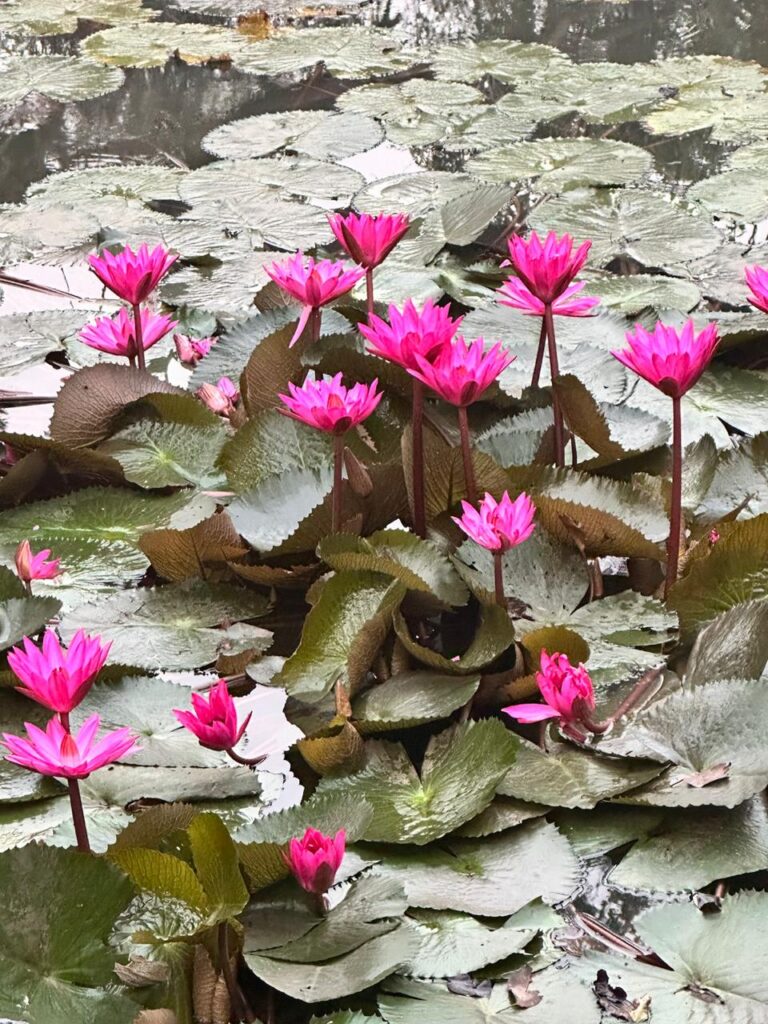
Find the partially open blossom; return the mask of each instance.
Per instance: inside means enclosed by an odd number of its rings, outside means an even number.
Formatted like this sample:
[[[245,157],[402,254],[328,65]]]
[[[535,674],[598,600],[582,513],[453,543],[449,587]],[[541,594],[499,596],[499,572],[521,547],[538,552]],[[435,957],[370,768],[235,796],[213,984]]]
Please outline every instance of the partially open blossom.
[[[498,290],[499,302],[504,305],[521,310],[526,315],[544,316],[545,312],[545,303],[532,292],[519,277],[510,277]],[[600,302],[599,298],[579,294],[586,285],[582,282],[569,285],[551,304],[552,312],[556,315],[575,317],[589,316]]]
[[[346,836],[344,829],[339,830],[334,837],[328,836],[313,828],[308,828],[301,839],[295,838],[290,841],[288,849],[282,856],[301,887],[310,893],[323,894],[332,886],[344,856]]]
[[[536,509],[529,496],[523,492],[513,502],[506,490],[498,502],[487,491],[478,508],[462,500],[463,515],[452,520],[475,542],[490,551],[504,551],[518,545],[530,537],[535,528],[534,517]]]
[[[48,559],[51,554],[51,549],[44,549],[37,553],[33,554],[29,541],[25,539],[18,545],[15,555],[15,564],[17,573],[20,579],[26,583],[36,580],[45,580],[54,578],[60,574],[60,559]]]
[[[117,255],[105,250],[99,255],[93,254],[87,258],[92,270],[107,287],[125,301],[132,305],[137,305],[144,301],[158,285],[178,257],[159,245],[150,251],[145,243],[136,253],[127,245]]]
[[[482,337],[470,342],[458,335],[454,342],[444,346],[431,362],[419,355],[414,356],[418,368],[407,371],[447,401],[456,406],[466,406],[476,401],[516,357],[497,343],[487,351]]]
[[[99,636],[87,636],[81,629],[77,632],[68,648],[62,648],[58,638],[52,628],[45,631],[41,647],[36,646],[27,636],[23,640],[23,648],[15,647],[8,655],[8,665],[24,686],[18,687],[19,692],[58,713],[69,713],[80,703],[90,688],[96,676],[106,662],[111,646],[110,642],[103,642]]]
[[[388,309],[389,323],[374,314],[369,315],[368,324],[359,324],[359,330],[369,342],[368,351],[372,354],[398,364],[406,369],[419,369],[416,356],[431,362],[443,348],[451,342],[459,329],[462,318],[451,318],[448,306],[436,306],[432,300],[428,300],[421,309],[417,310],[412,300],[408,298],[401,313],[396,306],[390,305]]]
[[[711,547],[714,547],[719,541],[721,537],[720,533],[715,527],[709,531],[708,538],[709,543]]]
[[[217,339],[213,337],[197,339],[181,334],[174,334],[173,339],[179,360],[186,366],[193,367],[210,352]]]
[[[32,723],[25,723],[27,738],[5,733],[0,743],[7,749],[6,760],[43,775],[75,779],[85,778],[94,771],[108,764],[113,763],[138,750],[136,737],[129,728],[123,728],[107,733],[100,739],[95,739],[100,725],[100,716],[94,713],[74,735],[67,732],[56,715],[51,719],[44,731]]]
[[[79,334],[79,339],[88,346],[113,355],[130,357],[136,354],[135,325],[133,314],[123,307],[114,317],[104,316],[85,326]],[[142,344],[145,351],[155,344],[179,324],[170,317],[154,313],[143,307],[140,311],[142,331]]]
[[[206,383],[196,390],[195,395],[214,413],[224,416],[229,416],[233,410],[240,397],[237,387],[228,377],[221,377],[216,384]]]
[[[249,713],[240,724],[236,707],[225,680],[219,680],[206,697],[197,693],[191,693],[192,711],[174,709],[174,714],[179,722],[196,736],[201,745],[210,749],[224,751],[231,749],[240,741],[251,718]]]
[[[768,313],[768,268],[757,265],[745,267],[745,277],[749,288],[752,294],[749,297],[749,302],[757,308],[764,312]]]
[[[508,241],[509,259],[504,265],[511,265],[528,290],[543,303],[551,304],[564,293],[586,262],[592,241],[586,241],[574,251],[574,239],[567,233],[560,238],[553,232],[549,232],[543,244],[534,230],[527,240],[518,235],[512,235]]]
[[[328,216],[329,224],[336,238],[352,259],[361,266],[367,269],[376,267],[382,262],[406,233],[410,225],[409,217],[404,214],[383,214],[376,215],[351,213],[344,215],[337,213]]]
[[[541,667],[535,678],[545,703],[516,704],[503,708],[504,712],[524,724],[530,724],[558,717],[566,724],[580,724],[585,716],[589,716],[595,707],[594,689],[590,676],[582,664],[574,667],[565,654],[555,653],[551,655],[541,651]]]
[[[673,398],[678,398],[685,394],[699,379],[712,358],[718,342],[717,326],[713,322],[696,334],[693,320],[688,320],[681,330],[659,322],[651,333],[638,324],[633,332],[626,333],[627,349],[611,351],[614,357],[665,394]]]
[[[318,429],[337,435],[344,433],[364,420],[376,409],[383,395],[377,389],[379,381],[375,380],[370,384],[357,383],[349,389],[342,384],[342,374],[338,373],[332,378],[318,380],[308,377],[300,388],[289,382],[290,395],[278,395],[287,408],[280,410],[287,415]]]
[[[265,268],[271,279],[303,306],[296,330],[289,344],[292,347],[301,335],[312,311],[330,303],[350,291],[364,275],[364,269],[350,267],[342,261],[321,260],[316,261],[299,250],[293,257]]]

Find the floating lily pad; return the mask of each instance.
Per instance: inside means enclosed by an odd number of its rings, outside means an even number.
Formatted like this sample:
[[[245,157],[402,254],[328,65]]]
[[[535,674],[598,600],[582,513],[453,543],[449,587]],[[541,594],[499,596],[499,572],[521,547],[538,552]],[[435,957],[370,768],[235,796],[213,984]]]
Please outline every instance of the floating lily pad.
[[[494,181],[511,182],[532,179],[538,191],[557,193],[573,188],[588,186],[623,185],[634,181],[648,173],[652,167],[652,157],[646,150],[620,142],[587,138],[581,139],[544,139],[488,150],[467,162],[466,169],[481,178]]]
[[[47,36],[76,33],[80,20],[106,25],[113,25],[125,22],[134,23],[156,17],[156,13],[142,6],[142,0],[9,0],[0,10],[0,30],[16,33]]]
[[[228,62],[237,58],[248,49],[247,38],[233,30],[216,26],[191,23],[173,23],[164,21],[153,24],[134,24],[106,29],[88,36],[80,46],[84,54],[102,64],[121,67],[162,67],[172,55],[188,64],[202,64],[212,61]]]
[[[385,74],[406,68],[412,63],[412,56],[401,47],[394,37],[385,31],[354,26],[326,28],[282,29],[267,40],[251,44],[247,51],[238,55],[238,67],[247,73],[269,75],[288,74],[323,65],[330,74],[342,78],[360,78],[375,74]]]
[[[240,160],[268,156],[279,151],[294,152],[314,159],[339,161],[378,145],[384,137],[384,131],[374,119],[363,114],[348,112],[296,110],[258,115],[225,124],[213,130],[202,141],[203,148],[217,157]]]
[[[124,76],[118,69],[101,67],[97,62],[80,57],[46,54],[20,56],[4,55],[0,60],[0,106],[7,106],[19,103],[32,93],[38,93],[58,102],[69,102],[85,100],[114,91],[123,84]]]
[[[488,77],[511,84],[549,74],[553,66],[571,63],[566,55],[556,48],[538,43],[525,43],[514,40],[493,39],[477,41],[466,39],[459,45],[446,45],[438,47],[431,56],[431,63],[439,79],[457,82],[479,82]]]

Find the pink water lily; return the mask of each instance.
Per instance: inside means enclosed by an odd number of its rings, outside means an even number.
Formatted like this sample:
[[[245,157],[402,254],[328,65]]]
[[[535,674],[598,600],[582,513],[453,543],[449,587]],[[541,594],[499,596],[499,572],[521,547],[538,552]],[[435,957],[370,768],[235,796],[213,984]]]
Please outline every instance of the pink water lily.
[[[681,330],[659,322],[651,333],[639,325],[626,335],[627,348],[611,352],[620,362],[672,399],[672,483],[670,505],[670,529],[667,544],[667,566],[665,586],[665,597],[677,579],[681,539],[682,515],[682,397],[700,378],[713,356],[719,341],[716,324],[710,324],[697,333],[693,320],[688,320]]]
[[[548,233],[543,243],[534,230],[527,240],[518,235],[512,235],[508,241],[509,260],[507,264],[512,266],[529,291],[544,304],[551,304],[564,293],[586,262],[592,242],[587,240],[574,251],[574,240],[568,233],[559,238],[553,230]]]
[[[216,384],[205,383],[195,391],[195,395],[213,412],[224,417],[230,416],[241,396],[237,387],[228,377],[221,377]]]
[[[430,362],[453,340],[461,324],[462,317],[451,318],[449,306],[436,306],[430,299],[418,310],[411,299],[407,299],[401,312],[394,304],[388,307],[388,322],[375,315],[370,316],[367,324],[359,324],[359,330],[367,340],[369,353],[397,364],[407,370],[419,370],[418,357]]]
[[[87,258],[92,270],[107,287],[122,299],[133,306],[143,303],[167,273],[178,257],[160,245],[150,250],[145,243],[135,253],[130,246],[125,246],[117,255],[105,250],[100,255],[92,254]]]
[[[524,314],[543,317],[546,312],[546,305],[538,296],[533,293],[519,277],[511,277],[498,289],[499,301],[503,305],[521,310]],[[583,281],[568,286],[551,304],[552,314],[571,317],[582,317],[591,315],[600,302],[599,298],[580,294],[585,286]]]
[[[467,341],[459,335],[454,342],[443,346],[431,361],[417,354],[415,358],[417,367],[408,371],[448,402],[457,406],[467,406],[477,401],[498,377],[516,358],[498,342],[486,350],[483,338]]]
[[[564,725],[577,726],[584,724],[584,718],[589,719],[595,708],[594,688],[590,676],[582,664],[574,666],[565,654],[557,653],[550,655],[545,651],[541,651],[540,669],[535,676],[545,703],[516,704],[501,709],[507,714],[524,724],[530,724],[558,717]]]
[[[290,841],[288,849],[283,855],[286,863],[301,887],[308,892],[320,895],[325,893],[333,885],[336,875],[344,857],[346,837],[345,830],[341,829],[332,838],[313,828],[308,828],[301,839],[295,838]]]
[[[745,275],[746,281],[751,293],[748,298],[750,303],[758,309],[764,312],[768,313],[768,268],[757,265],[745,267]]]
[[[174,334],[173,338],[178,358],[184,366],[193,367],[208,354],[217,340],[214,336],[197,339],[181,334]]]
[[[243,736],[251,718],[250,713],[240,723],[234,700],[230,694],[226,681],[221,679],[210,691],[207,697],[197,693],[191,693],[192,711],[175,709],[173,713],[181,725],[194,734],[201,745],[212,750],[227,751],[236,746]]]
[[[313,341],[318,340],[320,330],[319,309],[350,291],[364,275],[364,269],[350,267],[342,261],[321,260],[316,261],[299,250],[293,257],[265,268],[271,279],[303,306],[297,326],[288,347],[293,346],[302,334],[309,318],[313,317]]]
[[[463,515],[452,520],[475,542],[490,551],[504,551],[520,544],[530,537],[534,530],[535,506],[529,496],[523,492],[513,501],[506,490],[499,501],[487,492],[477,508],[462,500]]]
[[[28,584],[33,580],[45,580],[52,579],[60,575],[60,559],[50,559],[51,549],[44,549],[37,553],[33,554],[29,541],[25,539],[18,545],[15,555],[15,565],[18,576],[24,582]]]
[[[85,326],[79,334],[79,339],[88,346],[113,355],[123,356],[133,359],[137,354],[135,317],[124,307],[114,316],[104,316]],[[141,326],[141,340],[142,350],[146,351],[179,325],[168,316],[156,314],[145,308],[141,308],[138,313]]]
[[[40,648],[27,637],[23,638],[23,647],[15,647],[8,655],[8,665],[23,685],[17,688],[21,693],[53,711],[66,714],[72,711],[84,698],[107,659],[111,646],[111,642],[103,642],[99,636],[87,636],[82,629],[76,633],[68,648],[63,648],[54,630],[48,629],[45,633]]]
[[[685,394],[700,378],[713,356],[718,343],[717,326],[713,322],[697,333],[693,320],[688,320],[681,329],[659,322],[651,333],[636,324],[635,331],[626,333],[627,349],[611,351],[613,356],[648,382],[672,398],[678,398]]]
[[[300,388],[289,381],[288,388],[291,395],[278,395],[286,407],[282,412],[315,428],[337,435],[341,435],[367,418],[377,407],[383,395],[377,389],[379,381],[375,380],[370,384],[357,383],[348,389],[342,382],[342,374],[338,373],[334,377],[318,380],[308,377]]]
[[[358,264],[367,269],[376,267],[384,260],[409,229],[411,219],[405,214],[357,214],[352,212],[346,215],[337,213],[328,216],[329,224],[336,238],[351,258]]]
[[[52,717],[44,731],[32,723],[25,723],[27,738],[5,733],[0,743],[7,749],[6,760],[46,776],[61,777],[73,780],[85,778],[96,770],[121,759],[139,750],[136,736],[126,727],[107,733],[100,739],[95,739],[101,723],[98,713],[88,718],[76,734],[71,734],[56,717]]]

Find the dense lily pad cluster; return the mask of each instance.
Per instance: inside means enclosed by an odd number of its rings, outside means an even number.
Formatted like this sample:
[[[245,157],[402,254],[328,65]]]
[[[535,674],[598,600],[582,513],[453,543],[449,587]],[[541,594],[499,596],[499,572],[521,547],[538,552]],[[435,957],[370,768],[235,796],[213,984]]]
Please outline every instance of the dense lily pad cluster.
[[[760,1024],[768,1019],[765,973],[768,848],[768,360],[768,258],[756,223],[764,217],[768,96],[763,68],[721,57],[678,57],[634,65],[576,63],[554,47],[500,40],[414,49],[392,32],[353,24],[297,28],[243,15],[241,1],[176,0],[173,19],[137,0],[0,0],[0,30],[14,42],[42,36],[41,52],[0,57],[2,118],[12,131],[73,102],[122,89],[125,69],[197,64],[218,81],[334,80],[332,110],[288,109],[218,125],[203,140],[211,161],[191,170],[166,165],[88,167],[51,174],[29,186],[24,202],[0,208],[0,260],[93,267],[109,290],[93,301],[0,317],[4,402],[30,399],[14,375],[49,362],[63,371],[49,426],[0,432],[0,728],[9,757],[0,762],[0,1016],[36,1024],[227,1024],[368,1024],[372,1022]],[[674,189],[659,149],[627,143],[629,130],[721,148],[719,173]],[[381,144],[413,163],[409,172],[366,181],[354,157]]]

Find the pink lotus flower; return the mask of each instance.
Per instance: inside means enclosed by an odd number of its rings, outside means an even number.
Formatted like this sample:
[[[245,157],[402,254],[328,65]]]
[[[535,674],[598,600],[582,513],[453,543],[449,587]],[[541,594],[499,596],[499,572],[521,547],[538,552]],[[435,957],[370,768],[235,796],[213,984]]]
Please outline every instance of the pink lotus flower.
[[[530,537],[535,528],[534,517],[536,509],[527,493],[521,493],[513,502],[505,490],[499,503],[487,492],[477,509],[466,501],[462,501],[463,516],[451,518],[475,542],[490,551],[504,551],[518,545]]]
[[[634,333],[628,332],[626,336],[628,348],[620,351],[611,351],[613,356],[656,388],[674,399],[680,398],[698,381],[712,358],[718,342],[717,328],[715,324],[710,324],[696,335],[693,321],[689,320],[681,330],[661,323],[657,324],[652,333],[647,332],[641,325],[637,324]]]
[[[368,351],[372,354],[393,362],[409,370],[420,370],[416,356],[431,362],[444,347],[450,344],[459,329],[462,318],[451,319],[448,306],[437,306],[429,299],[419,311],[409,298],[404,304],[402,314],[393,304],[388,307],[389,323],[375,315],[369,315],[368,324],[359,324],[359,330],[369,342]]]
[[[529,290],[519,277],[509,277],[498,291],[500,304],[521,310],[524,314],[544,317],[546,308],[545,303]],[[592,311],[600,302],[599,298],[577,294],[586,286],[583,282],[570,285],[551,304],[553,314],[562,316],[579,317],[592,315]]]
[[[230,750],[240,741],[251,719],[251,714],[247,715],[242,723],[238,724],[238,716],[234,701],[230,694],[225,680],[221,680],[211,689],[207,698],[199,693],[191,693],[193,711],[187,711],[174,709],[174,715],[181,724],[195,735],[202,746],[213,750],[224,751]]]
[[[312,312],[334,301],[351,290],[364,275],[364,270],[347,266],[344,262],[327,260],[316,261],[299,251],[292,258],[265,268],[268,275],[286,292],[304,306],[289,347],[293,346],[301,335]]]
[[[232,412],[240,397],[237,387],[228,377],[221,377],[216,384],[206,383],[196,390],[195,395],[214,413],[224,416],[229,416]]]
[[[92,270],[108,288],[129,304],[135,306],[146,300],[178,258],[160,245],[151,250],[144,243],[136,253],[127,245],[116,255],[105,249],[100,255],[92,254],[87,258]]]
[[[79,333],[79,339],[88,346],[113,355],[131,357],[136,355],[135,321],[133,316],[126,308],[122,308],[114,317],[105,316],[99,318],[93,323],[88,325]],[[177,322],[166,316],[155,314],[143,307],[140,311],[143,349],[146,351],[177,326]]]
[[[181,334],[174,334],[173,339],[178,357],[182,364],[189,367],[193,367],[208,354],[217,340],[215,337],[209,337],[197,339]]]
[[[558,653],[548,655],[546,651],[541,651],[541,669],[536,676],[536,680],[545,703],[517,704],[501,709],[507,714],[526,725],[558,717],[567,725],[579,725],[595,708],[594,688],[589,675],[583,665],[573,666],[566,655]]]
[[[32,723],[25,723],[28,739],[5,733],[1,742],[9,752],[5,759],[42,775],[77,779],[84,778],[100,768],[139,750],[134,734],[126,727],[106,734],[99,740],[94,739],[101,723],[99,715],[95,714],[88,718],[76,734],[69,734],[55,715],[49,722],[44,731]]]
[[[51,553],[51,549],[44,549],[34,556],[28,540],[24,540],[18,545],[15,555],[15,563],[17,574],[23,582],[28,583],[34,580],[45,580],[57,577],[60,573],[60,559],[48,560]]]
[[[328,217],[329,224],[335,236],[348,255],[358,264],[367,269],[374,268],[382,262],[406,233],[410,225],[409,217],[404,214],[380,214],[376,216],[351,213],[345,216],[337,213]]]
[[[749,297],[749,302],[757,308],[764,312],[768,313],[768,268],[757,265],[745,267],[745,277],[749,288],[752,294]]]
[[[301,839],[295,838],[290,841],[288,851],[283,854],[283,858],[301,887],[310,893],[323,894],[332,886],[336,875],[344,857],[346,836],[344,829],[339,830],[334,837],[327,836],[315,829],[309,827]]]
[[[710,530],[708,535],[708,539],[710,546],[714,547],[714,545],[718,543],[721,538],[719,531],[715,528]]]
[[[23,638],[23,650],[17,646],[8,655],[8,665],[24,685],[16,688],[24,695],[58,713],[69,713],[81,702],[107,659],[111,646],[110,642],[103,643],[99,636],[86,636],[82,630],[78,631],[67,649],[62,648],[54,630],[47,629],[40,648],[27,637]]]
[[[417,354],[415,358],[418,367],[407,371],[453,405],[464,407],[475,402],[516,357],[502,348],[501,343],[497,343],[486,353],[484,340],[480,338],[468,342],[459,335],[454,342],[443,346],[432,362]]]
[[[348,389],[342,384],[342,374],[338,373],[333,378],[318,380],[308,377],[300,388],[289,382],[290,396],[279,394],[280,398],[287,408],[279,410],[289,416],[316,428],[339,436],[366,419],[377,407],[383,395],[377,391],[378,381],[374,380],[370,385],[358,383]]]
[[[503,265],[511,265],[528,290],[544,304],[551,304],[564,293],[586,262],[592,241],[585,241],[574,253],[572,237],[566,234],[560,238],[553,232],[549,232],[543,244],[534,230],[527,241],[517,234],[508,239],[509,261]]]

